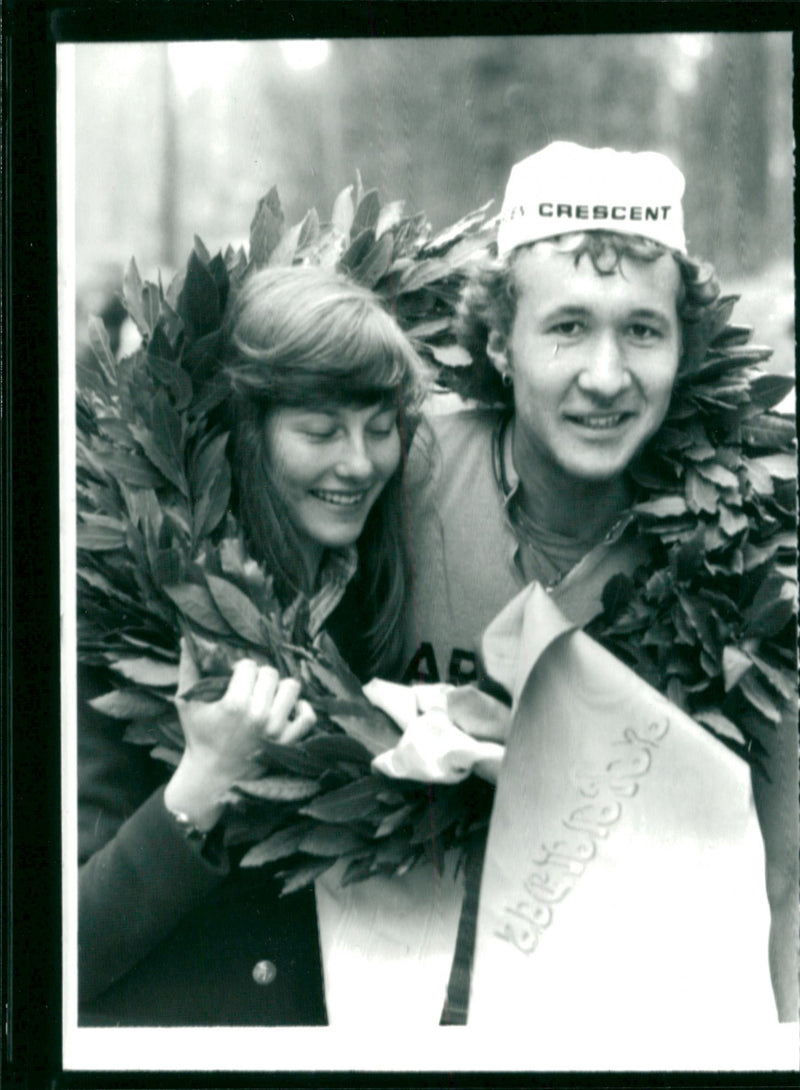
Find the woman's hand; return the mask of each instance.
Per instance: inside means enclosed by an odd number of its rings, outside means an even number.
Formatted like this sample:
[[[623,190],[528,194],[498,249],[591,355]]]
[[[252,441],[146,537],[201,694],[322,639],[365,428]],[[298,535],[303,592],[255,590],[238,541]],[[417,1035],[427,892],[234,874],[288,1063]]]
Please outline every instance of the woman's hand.
[[[186,643],[182,639],[178,689],[175,701],[185,738],[185,751],[165,791],[165,803],[170,812],[183,814],[200,831],[212,828],[221,815],[223,808],[218,799],[238,780],[255,778],[260,770],[257,761],[263,738],[286,744],[299,740],[313,725],[316,717],[307,702],[298,699],[301,685],[294,679],[280,679],[277,670],[270,666],[260,666],[251,659],[240,660],[235,666],[225,696],[213,703],[183,700],[180,694],[189,691],[199,677]]]

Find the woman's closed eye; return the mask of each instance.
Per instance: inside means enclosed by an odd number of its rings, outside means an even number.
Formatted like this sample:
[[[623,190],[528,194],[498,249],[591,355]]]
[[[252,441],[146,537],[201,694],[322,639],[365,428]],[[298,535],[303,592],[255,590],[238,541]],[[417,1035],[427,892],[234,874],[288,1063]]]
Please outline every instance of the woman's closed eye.
[[[388,438],[394,434],[397,424],[397,413],[394,411],[390,411],[381,414],[373,418],[369,423],[367,427],[368,433],[374,437],[379,439]]]
[[[296,421],[296,429],[303,435],[314,440],[324,441],[334,439],[342,429],[342,424],[335,417],[324,414],[310,414]]]

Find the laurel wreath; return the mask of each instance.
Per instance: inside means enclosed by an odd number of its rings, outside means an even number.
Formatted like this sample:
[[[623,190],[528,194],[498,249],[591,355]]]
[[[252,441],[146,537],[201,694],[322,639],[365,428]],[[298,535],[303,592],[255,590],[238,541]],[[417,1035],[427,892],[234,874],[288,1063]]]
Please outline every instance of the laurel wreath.
[[[297,677],[318,718],[311,735],[292,745],[264,744],[261,777],[237,784],[226,796],[225,838],[244,866],[272,866],[288,892],[307,885],[341,858],[345,860],[344,884],[376,874],[398,874],[467,843],[488,825],[493,789],[474,777],[458,785],[429,785],[391,780],[371,771],[371,758],[396,744],[400,730],[371,703],[326,634],[308,638],[306,605],[300,598],[282,610],[269,577],[249,555],[230,509],[231,472],[216,411],[227,396],[218,365],[222,320],[229,297],[254,268],[299,262],[340,268],[383,298],[419,351],[438,369],[444,386],[451,369],[466,362],[454,335],[454,312],[469,261],[491,241],[494,227],[486,205],[435,236],[422,214],[407,216],[401,201],[384,204],[357,179],[336,198],[329,223],[312,210],[297,225],[287,226],[276,189],[258,202],[248,245],[212,257],[198,238],[184,272],[167,285],[143,281],[132,259],[123,278],[123,304],[142,337],[134,353],[117,360],[101,320],[89,320],[91,351],[77,366],[78,642],[80,663],[106,669],[110,691],[90,702],[98,712],[127,723],[124,738],[174,765],[184,743],[173,700],[177,684],[179,636],[187,638],[202,679],[188,696],[213,701],[224,691],[234,662],[244,655],[275,664],[283,675]],[[795,693],[794,422],[771,411],[792,386],[791,380],[759,371],[770,350],[749,345],[749,330],[728,323],[736,297],[723,297],[696,324],[668,419],[634,472],[647,498],[633,509],[640,532],[651,544],[652,563],[632,577],[615,576],[604,589],[604,611],[588,631],[705,727],[757,764],[764,728],[777,729]]]

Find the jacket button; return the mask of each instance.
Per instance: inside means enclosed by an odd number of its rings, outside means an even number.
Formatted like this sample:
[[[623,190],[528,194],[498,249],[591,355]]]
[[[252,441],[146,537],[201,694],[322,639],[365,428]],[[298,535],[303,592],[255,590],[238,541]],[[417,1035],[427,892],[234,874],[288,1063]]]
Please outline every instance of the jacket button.
[[[277,973],[277,968],[271,961],[266,959],[257,962],[254,966],[252,972],[253,980],[260,985],[268,985],[272,983],[276,977]]]

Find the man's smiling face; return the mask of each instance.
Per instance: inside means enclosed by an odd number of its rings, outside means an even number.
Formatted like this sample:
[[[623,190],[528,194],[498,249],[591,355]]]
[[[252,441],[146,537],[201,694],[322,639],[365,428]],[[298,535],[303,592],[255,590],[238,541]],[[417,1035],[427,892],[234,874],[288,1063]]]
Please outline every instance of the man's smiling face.
[[[519,253],[513,271],[517,297],[516,315],[510,335],[501,353],[509,365],[514,384],[515,428],[527,471],[540,471],[570,481],[611,481],[621,476],[642,446],[660,427],[668,408],[680,358],[680,325],[677,310],[680,276],[677,264],[668,253],[649,263],[624,256],[611,274],[599,274],[587,253],[578,258],[543,242]]]

